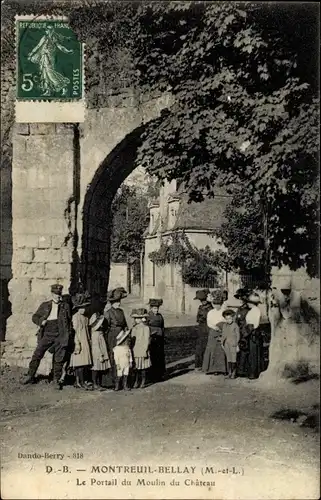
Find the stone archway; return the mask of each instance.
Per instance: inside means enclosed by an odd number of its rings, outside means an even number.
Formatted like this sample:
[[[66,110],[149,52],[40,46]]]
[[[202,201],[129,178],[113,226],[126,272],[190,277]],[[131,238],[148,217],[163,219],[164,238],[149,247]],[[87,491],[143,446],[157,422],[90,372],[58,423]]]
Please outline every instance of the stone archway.
[[[125,137],[102,163],[96,173],[92,182],[88,187],[84,202],[83,215],[83,225],[81,263],[81,280],[83,284],[91,293],[98,294],[105,293],[108,285],[110,262],[110,241],[112,220],[111,215],[111,204],[118,189],[126,178],[135,169],[135,160],[138,146],[141,142],[141,135],[145,126],[141,126]]]
[[[63,284],[66,292],[71,290],[82,258],[84,262],[83,272],[85,283],[93,291],[101,291],[107,288],[109,267],[108,251],[111,201],[119,186],[134,168],[134,160],[142,131],[146,123],[159,117],[162,110],[168,107],[172,101],[171,95],[146,96],[131,92],[124,95],[110,96],[107,107],[97,110],[88,108],[85,123],[81,125],[51,124],[24,124],[16,126],[13,137],[12,184],[12,278],[9,284],[10,299],[12,306],[12,314],[7,323],[6,348],[6,361],[25,366],[28,362],[35,344],[37,327],[32,323],[31,317],[41,301],[48,299],[49,285],[55,280]],[[105,223],[98,227],[97,220],[101,217]],[[94,276],[90,281],[89,275]]]

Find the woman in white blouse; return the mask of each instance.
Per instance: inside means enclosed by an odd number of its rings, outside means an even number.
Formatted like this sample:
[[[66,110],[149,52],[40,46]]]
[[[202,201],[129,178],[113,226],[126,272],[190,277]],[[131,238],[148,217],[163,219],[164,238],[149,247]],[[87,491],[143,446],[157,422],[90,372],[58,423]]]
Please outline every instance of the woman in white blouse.
[[[223,303],[224,299],[224,293],[220,290],[214,290],[208,297],[208,301],[212,303],[213,308],[208,312],[207,317],[208,337],[207,346],[204,354],[202,371],[208,374],[213,374],[217,375],[222,374],[226,374],[227,370],[225,353],[221,344],[221,328],[220,326],[225,320],[222,314],[225,308]]]
[[[261,312],[258,306],[261,302],[258,294],[252,292],[247,301],[248,305],[250,308],[245,318],[245,329],[243,338],[247,338],[248,342],[248,379],[257,379],[263,369],[263,339],[259,329],[261,317]]]

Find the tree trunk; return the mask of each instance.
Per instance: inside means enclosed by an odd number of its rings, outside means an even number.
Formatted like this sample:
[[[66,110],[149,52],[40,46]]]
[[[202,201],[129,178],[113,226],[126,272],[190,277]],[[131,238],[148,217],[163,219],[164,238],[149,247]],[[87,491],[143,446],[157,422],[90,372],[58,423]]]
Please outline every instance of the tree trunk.
[[[259,381],[265,385],[274,386],[287,379],[293,379],[298,378],[304,374],[307,376],[313,371],[318,371],[317,367],[318,363],[318,351],[317,342],[311,341],[310,332],[310,325],[302,320],[298,322],[297,318],[284,318],[278,314],[276,309],[275,314],[270,314],[271,330],[271,340],[269,352],[269,364],[267,370],[260,375]]]

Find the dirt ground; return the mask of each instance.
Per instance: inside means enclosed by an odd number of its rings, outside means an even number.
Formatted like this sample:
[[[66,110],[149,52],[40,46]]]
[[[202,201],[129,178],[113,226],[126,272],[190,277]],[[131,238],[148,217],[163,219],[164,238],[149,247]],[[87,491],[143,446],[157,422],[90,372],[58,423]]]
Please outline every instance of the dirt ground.
[[[273,394],[267,394],[253,382],[239,379],[234,381],[194,372],[188,362],[177,366],[165,382],[149,386],[145,389],[128,392],[97,392],[79,391],[70,386],[61,391],[56,391],[44,382],[28,387],[18,386],[19,370],[6,370],[3,375],[2,394],[2,499],[39,498],[165,498],[231,498],[248,499],[253,498],[286,499],[319,498],[318,447],[319,436],[317,430],[318,383],[314,380],[293,388],[288,385]],[[128,486],[100,486],[100,482],[110,479],[111,474],[91,473],[94,465],[121,465],[144,464],[157,468],[164,466],[196,467],[194,475],[174,472],[165,477],[163,473],[156,476],[156,480],[165,482],[161,490],[153,485],[136,486],[136,490]],[[64,460],[20,458],[19,454],[59,453],[64,455]],[[187,486],[183,483],[191,479],[215,481],[215,487]],[[218,470],[239,471],[226,474],[218,472],[202,477],[205,466]],[[175,488],[169,484],[174,477],[182,486]],[[121,473],[113,476],[121,481],[130,477]],[[155,483],[155,474],[142,476]],[[300,412],[314,418],[313,425]],[[71,476],[60,471],[67,465]],[[87,484],[77,488],[77,478]],[[54,468],[51,474],[46,473],[46,466]],[[11,378],[11,393],[7,390]]]
[[[162,498],[203,499],[319,499],[319,380],[310,380],[296,385],[286,382],[271,390],[261,386],[259,382],[243,379],[229,380],[221,376],[208,376],[193,370],[193,352],[195,337],[192,318],[185,318],[183,327],[181,319],[174,316],[168,320],[166,351],[168,375],[167,380],[141,390],[92,392],[74,389],[71,385],[58,392],[43,379],[37,385],[21,386],[20,381],[26,371],[16,367],[2,367],[1,402],[2,476],[1,499],[119,498],[156,499]],[[139,475],[140,470],[107,469],[116,466],[143,466],[150,469]],[[106,470],[93,470],[94,466],[105,466]],[[62,459],[44,454],[63,454]],[[28,459],[27,454],[38,454]]]

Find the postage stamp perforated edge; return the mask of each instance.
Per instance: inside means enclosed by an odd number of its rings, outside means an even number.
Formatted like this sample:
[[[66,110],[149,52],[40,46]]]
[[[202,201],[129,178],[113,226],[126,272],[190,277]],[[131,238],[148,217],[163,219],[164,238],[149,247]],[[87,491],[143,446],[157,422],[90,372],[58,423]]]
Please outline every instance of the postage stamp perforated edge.
[[[26,99],[17,99],[17,87],[15,94],[15,123],[81,123],[85,121],[86,109],[85,93],[86,85],[85,75],[86,53],[86,47],[84,43],[81,43],[82,50],[81,57],[81,66],[82,78],[81,82],[82,88],[82,98],[73,99],[61,99],[57,98],[51,99],[34,99],[30,100]],[[60,21],[68,23],[69,21],[66,16],[48,15],[38,15],[28,14],[26,15],[16,15],[14,23],[15,35],[15,44],[16,66],[15,76],[16,88],[18,83],[19,59],[18,61],[19,51],[19,35],[17,27],[19,21]]]

